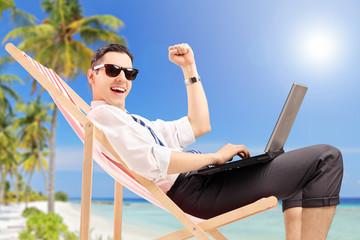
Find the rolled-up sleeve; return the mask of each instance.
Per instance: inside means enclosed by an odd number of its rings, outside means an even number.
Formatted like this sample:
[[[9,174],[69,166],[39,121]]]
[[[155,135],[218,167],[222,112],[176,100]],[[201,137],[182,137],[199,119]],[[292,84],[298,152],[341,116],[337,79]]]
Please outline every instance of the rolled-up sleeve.
[[[168,121],[158,120],[151,122],[156,130],[154,131],[161,133],[167,145],[168,146],[181,151],[182,149],[195,142],[194,134],[187,116],[174,121]]]
[[[124,161],[130,169],[147,178],[153,182],[166,176],[172,150],[170,148],[158,145],[153,141],[151,141],[145,137],[142,131],[147,131],[147,129],[139,125],[133,120],[130,121],[126,113],[121,110],[115,110],[108,107],[97,107],[89,112],[88,116],[98,128],[102,130],[115,150]]]

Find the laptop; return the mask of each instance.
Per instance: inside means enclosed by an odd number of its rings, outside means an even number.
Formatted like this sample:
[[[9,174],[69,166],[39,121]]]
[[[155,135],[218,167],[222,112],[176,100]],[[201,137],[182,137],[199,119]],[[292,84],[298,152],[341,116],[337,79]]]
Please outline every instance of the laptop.
[[[211,174],[224,171],[230,170],[234,168],[238,168],[260,163],[264,163],[272,160],[284,152],[283,148],[294,122],[308,88],[308,87],[298,83],[293,83],[292,87],[285,103],[265,149],[265,154],[263,154],[244,159],[235,160],[221,165],[212,165],[198,170],[198,174]]]

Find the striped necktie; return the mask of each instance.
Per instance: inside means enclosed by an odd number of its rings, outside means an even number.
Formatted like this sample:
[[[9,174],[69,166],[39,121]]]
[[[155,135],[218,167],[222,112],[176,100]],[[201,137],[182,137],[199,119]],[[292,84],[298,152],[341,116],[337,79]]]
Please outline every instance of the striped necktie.
[[[155,141],[155,142],[161,146],[165,146],[160,140],[152,129],[148,126],[140,119],[137,118],[130,114],[131,116],[134,120],[136,122],[145,127],[149,130]]]

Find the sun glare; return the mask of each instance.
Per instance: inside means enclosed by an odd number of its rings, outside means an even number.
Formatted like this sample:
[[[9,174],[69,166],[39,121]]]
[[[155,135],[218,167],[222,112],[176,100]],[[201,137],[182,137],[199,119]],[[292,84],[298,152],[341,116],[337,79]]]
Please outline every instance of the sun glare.
[[[317,28],[315,29],[308,29],[302,32],[297,39],[298,43],[298,55],[301,61],[306,66],[312,68],[329,67],[337,62],[339,55],[339,42],[336,34],[326,29]]]
[[[320,33],[314,33],[310,34],[306,37],[305,38],[303,43],[304,57],[307,57],[306,58],[314,63],[325,63],[334,59],[335,55],[336,46],[334,38],[328,34],[319,32]]]

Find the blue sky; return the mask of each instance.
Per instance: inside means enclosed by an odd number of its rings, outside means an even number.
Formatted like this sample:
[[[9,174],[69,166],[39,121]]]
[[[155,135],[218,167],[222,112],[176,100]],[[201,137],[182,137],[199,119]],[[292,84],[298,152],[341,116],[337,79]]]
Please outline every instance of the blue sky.
[[[118,32],[126,38],[128,46],[135,57],[133,66],[141,70],[125,105],[128,111],[153,119],[174,120],[187,114],[186,92],[181,70],[168,60],[168,45],[186,42],[193,48],[199,73],[208,98],[212,127],[212,132],[198,139],[191,147],[206,152],[215,152],[227,142],[246,145],[253,155],[263,151],[272,131],[292,83],[297,82],[307,85],[309,89],[285,147],[285,151],[320,143],[327,143],[338,147],[343,153],[345,169],[341,197],[360,197],[360,111],[359,107],[360,73],[360,1],[290,1],[286,0],[262,1],[157,1],[126,1],[105,0],[100,1],[82,1],[84,15],[112,14],[124,21],[125,26]],[[57,167],[56,188],[69,193],[71,197],[80,197],[81,177],[82,145],[61,115],[57,130]],[[113,197],[112,179],[95,166],[93,197]],[[74,83],[68,83],[89,104],[92,96],[85,76],[79,76]],[[33,14],[41,21],[45,18],[40,7],[40,1],[16,1],[17,7]],[[4,37],[11,29],[5,13],[0,31],[0,38]],[[15,89],[25,100],[29,98],[29,86],[17,85]],[[25,79],[27,74],[17,63],[7,69]],[[39,190],[43,189],[41,176],[34,176],[33,185]],[[6,54],[2,46],[0,54]]]

